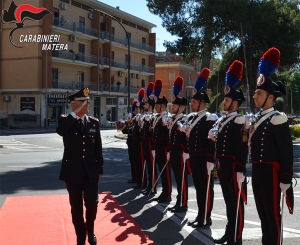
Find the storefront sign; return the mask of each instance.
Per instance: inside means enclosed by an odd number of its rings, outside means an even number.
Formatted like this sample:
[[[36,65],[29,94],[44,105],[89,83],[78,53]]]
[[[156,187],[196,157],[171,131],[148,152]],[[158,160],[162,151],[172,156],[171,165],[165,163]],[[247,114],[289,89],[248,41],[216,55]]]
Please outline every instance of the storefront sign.
[[[26,110],[30,110],[35,111],[35,97],[20,97],[20,111]]]

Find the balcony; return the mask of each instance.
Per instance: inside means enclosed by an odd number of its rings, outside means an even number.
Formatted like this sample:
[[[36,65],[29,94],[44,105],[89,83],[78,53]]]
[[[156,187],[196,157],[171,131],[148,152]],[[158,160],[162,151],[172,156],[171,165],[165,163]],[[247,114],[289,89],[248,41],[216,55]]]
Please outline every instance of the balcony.
[[[97,91],[97,84],[92,82],[83,82],[73,81],[61,80],[53,79],[52,82],[52,88],[55,89],[75,90],[79,90],[85,87],[87,87],[91,90]]]
[[[84,27],[86,26],[81,23],[71,22],[65,22],[65,20],[61,18],[53,17],[52,20],[52,26],[55,27],[51,29],[53,30],[57,30],[55,31],[64,33],[69,34],[77,34],[75,35],[89,40],[97,39],[98,38],[98,34],[97,29],[89,27]]]
[[[130,40],[130,46],[131,50],[138,52],[150,54],[153,54],[155,50],[155,48],[154,47],[141,42],[137,42]],[[112,41],[115,45],[116,46],[123,48],[128,48],[127,43],[128,43],[127,38],[117,36],[113,34],[112,37]]]
[[[101,65],[109,67],[110,61],[110,59],[106,57],[101,57],[99,62],[100,64]]]
[[[87,67],[97,66],[97,56],[78,52],[79,53],[77,53],[62,51],[53,50],[52,53],[53,60],[56,61],[63,63],[70,63],[74,64],[75,63],[76,65],[89,66]]]
[[[131,71],[136,72],[146,73],[150,74],[154,74],[154,67],[152,67],[144,65],[133,63],[131,61],[130,66]],[[116,70],[123,69],[128,69],[128,62],[121,61],[117,60],[112,60],[111,64],[112,68],[112,69]],[[117,69],[114,69],[115,68]]]

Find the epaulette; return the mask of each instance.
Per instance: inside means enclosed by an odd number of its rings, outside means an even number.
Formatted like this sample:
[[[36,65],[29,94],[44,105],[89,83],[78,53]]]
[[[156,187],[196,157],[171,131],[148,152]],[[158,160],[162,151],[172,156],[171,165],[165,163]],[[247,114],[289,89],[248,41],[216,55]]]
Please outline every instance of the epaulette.
[[[89,116],[89,119],[95,120],[95,121],[99,122],[99,119],[91,116]]]
[[[206,121],[215,121],[219,118],[218,117],[216,114],[212,113],[207,113],[207,117]]]
[[[241,115],[240,115],[236,117],[234,121],[234,123],[241,124],[245,124],[245,116]]]
[[[279,111],[279,114],[275,114],[270,121],[273,125],[277,125],[285,123],[288,120],[286,114],[282,112],[281,114]]]
[[[61,114],[60,117],[67,117],[67,115],[65,114]]]

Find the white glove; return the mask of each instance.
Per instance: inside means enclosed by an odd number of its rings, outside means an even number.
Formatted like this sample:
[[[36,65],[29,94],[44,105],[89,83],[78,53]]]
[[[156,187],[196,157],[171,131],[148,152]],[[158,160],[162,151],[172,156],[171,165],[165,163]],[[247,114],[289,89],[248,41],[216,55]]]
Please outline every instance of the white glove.
[[[151,152],[154,159],[155,157],[155,150],[151,150]]]
[[[208,135],[208,139],[212,139],[210,140],[215,141],[215,135],[217,130],[213,128],[211,130],[210,128]]]
[[[280,185],[281,191],[285,193],[288,188],[289,188],[291,184],[280,183]]]
[[[244,129],[248,130],[250,127],[250,120],[251,116],[249,114],[245,116],[245,120]]]
[[[188,153],[183,152],[182,157],[183,155],[184,164],[188,158],[189,160],[189,156],[190,157]]]
[[[170,152],[167,152],[167,161],[169,161],[170,157]]]
[[[186,132],[186,126],[182,124],[179,124],[178,126],[178,130],[182,132]]]
[[[206,167],[207,165],[207,173],[209,176],[214,167],[214,163],[211,162],[207,162]]]
[[[146,121],[149,121],[149,115],[147,115],[144,117]]]
[[[241,172],[236,172],[238,186],[240,187],[244,181],[245,177],[243,173]]]

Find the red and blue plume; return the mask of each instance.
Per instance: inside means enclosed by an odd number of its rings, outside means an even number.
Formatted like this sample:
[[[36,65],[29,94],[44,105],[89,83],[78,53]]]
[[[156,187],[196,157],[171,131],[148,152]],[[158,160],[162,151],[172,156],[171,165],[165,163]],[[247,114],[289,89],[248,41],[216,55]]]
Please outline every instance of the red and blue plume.
[[[154,91],[154,95],[157,97],[159,97],[160,94],[162,90],[162,81],[161,79],[157,79],[155,83]]]
[[[138,92],[138,101],[141,102],[142,102],[144,97],[145,97],[146,92],[144,88],[141,88]]]
[[[138,100],[134,100],[132,104],[132,112],[134,112],[136,107],[136,105],[138,102]]]
[[[182,77],[181,76],[177,76],[174,82],[173,88],[173,92],[174,96],[178,97],[177,96],[179,95],[183,88],[184,82]]]
[[[207,68],[203,68],[200,73],[195,83],[194,87],[197,91],[202,90],[205,85],[206,84],[210,74],[210,70]]]
[[[232,88],[236,86],[242,79],[243,69],[243,64],[241,61],[237,60],[235,60],[230,66],[227,72],[226,73],[226,79],[225,84],[228,86],[232,87]]]
[[[146,92],[147,97],[149,97],[153,92],[155,85],[153,82],[150,82],[147,87]]]
[[[263,55],[260,60],[258,68],[260,74],[262,74],[266,76],[266,77],[270,77],[278,68],[280,63],[280,51],[276,48],[273,47],[273,48],[268,49]]]

